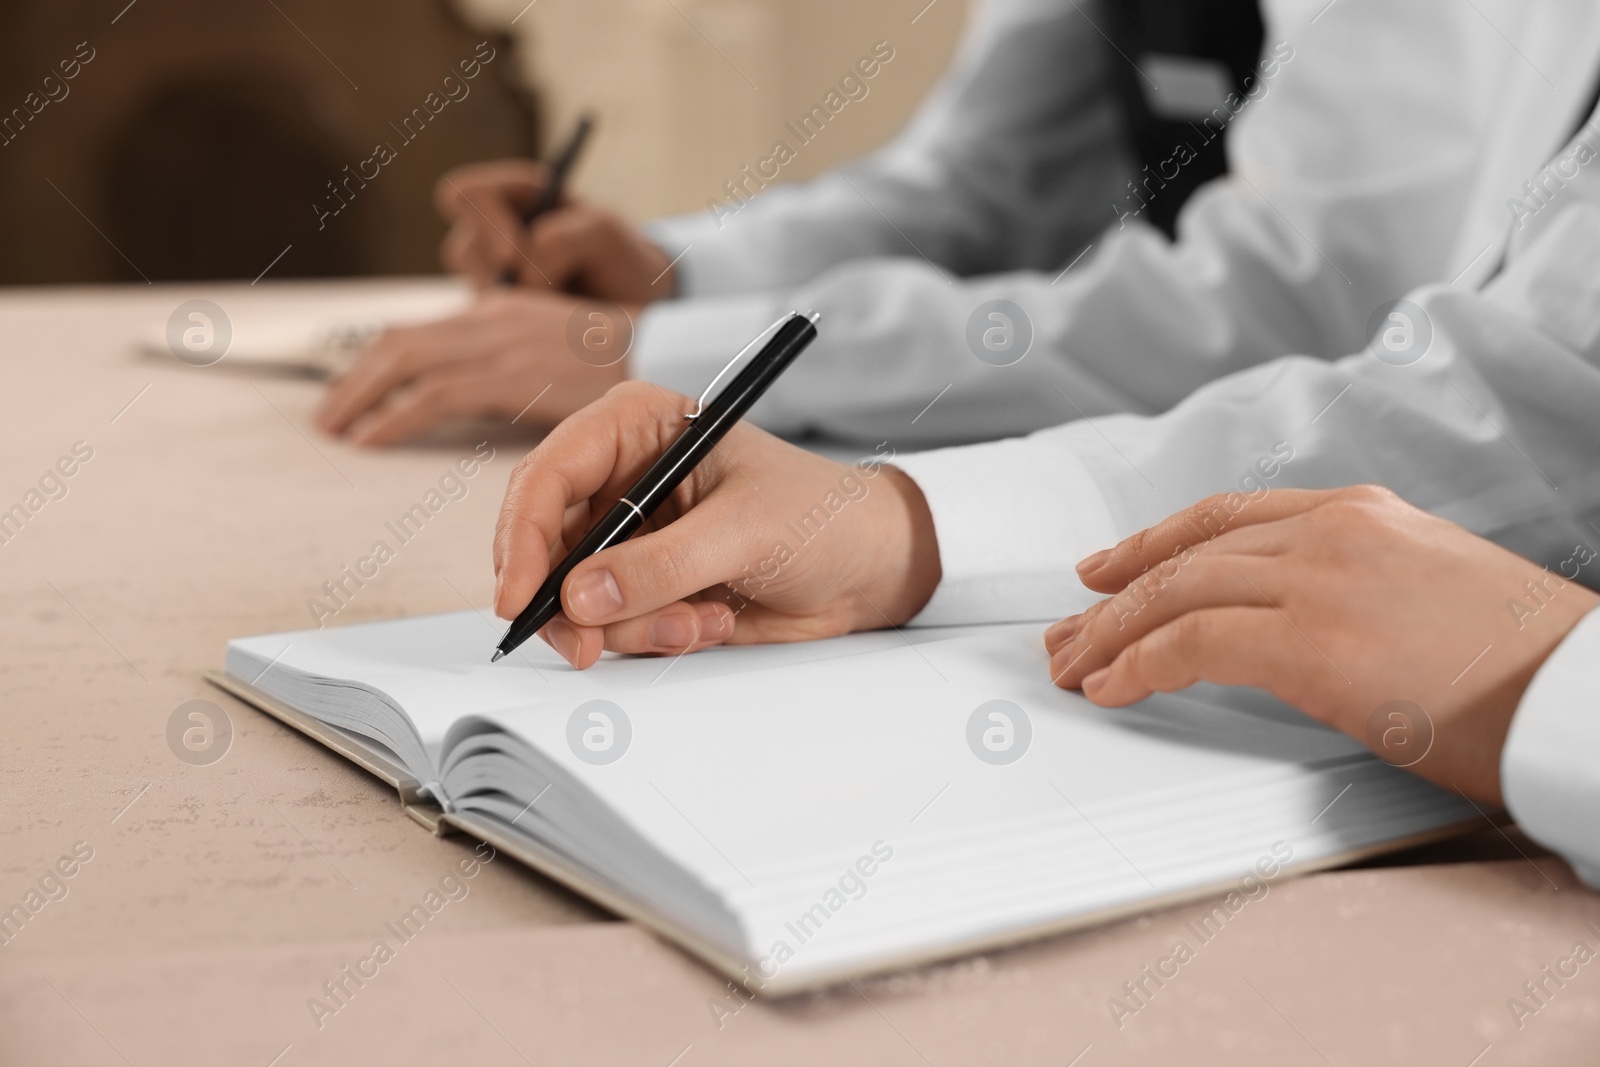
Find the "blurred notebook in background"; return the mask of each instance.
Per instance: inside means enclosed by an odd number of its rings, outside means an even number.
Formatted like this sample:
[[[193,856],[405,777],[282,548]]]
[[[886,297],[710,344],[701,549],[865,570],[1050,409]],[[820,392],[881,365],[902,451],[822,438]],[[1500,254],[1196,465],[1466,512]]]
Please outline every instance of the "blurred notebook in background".
[[[195,286],[192,296],[174,300],[173,312],[166,321],[152,321],[142,327],[132,344],[139,357],[259,375],[324,379],[342,372],[383,328],[438,320],[464,309],[470,302],[470,290],[455,278],[435,278],[329,281],[312,284],[281,283],[275,285]],[[225,348],[218,356],[215,347],[226,329]]]
[[[1039,624],[874,632],[803,644],[714,649],[677,658],[606,658],[586,672],[574,671],[538,641],[493,666],[487,660],[502,627],[481,613],[464,612],[233,640],[218,683],[396,785],[408,813],[437,832],[465,831],[666,937],[752,989],[779,994],[1038,936],[1220,892],[1248,902],[1273,880],[1453,833],[1481,819],[1469,803],[1378,760],[1358,744],[1257,693],[1204,687],[1110,711],[1051,685]]]

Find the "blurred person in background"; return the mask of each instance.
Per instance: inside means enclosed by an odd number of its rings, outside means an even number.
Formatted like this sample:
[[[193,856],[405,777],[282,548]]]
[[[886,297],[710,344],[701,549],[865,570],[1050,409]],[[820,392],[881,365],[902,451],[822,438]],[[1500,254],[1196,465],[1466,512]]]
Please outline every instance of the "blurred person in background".
[[[822,312],[822,338],[756,411],[757,422],[788,435],[813,430],[876,440],[887,426],[909,440],[976,440],[1035,429],[1081,414],[1164,410],[1206,381],[1290,351],[1332,356],[1356,347],[1377,302],[1455,270],[1449,248],[1491,108],[1482,86],[1489,29],[1441,2],[1398,14],[1362,0],[1311,28],[1296,4],[1270,19],[1265,46],[1255,0],[1150,0],[1126,6],[1055,0],[999,0],[979,6],[954,65],[901,136],[881,151],[801,185],[751,189],[706,211],[639,227],[574,196],[526,231],[517,215],[543,184],[539,165],[511,162],[465,167],[439,182],[438,203],[452,223],[444,260],[483,292],[475,307],[442,323],[389,332],[329,395],[322,427],[364,443],[389,443],[463,413],[514,416],[539,396],[527,419],[551,424],[627,377],[697,393],[732,353],[790,306]],[[610,318],[628,357],[603,367],[575,357],[569,327],[589,300],[621,305]],[[1373,44],[1430,38],[1429,54],[1398,69],[1365,69]],[[1223,169],[1223,136],[1243,181],[1212,182],[1186,206],[1175,243],[1164,231],[1188,191]],[[1009,331],[1014,349],[986,353],[972,324]],[[894,61],[886,42],[858,66],[862,79]],[[507,269],[518,277],[517,289],[497,286]]]
[[[1249,14],[1193,0],[1151,0],[1132,6],[1061,0],[996,0],[978,7],[954,65],[903,133],[881,151],[801,185],[777,186],[716,210],[634,227],[603,207],[574,198],[524,232],[516,214],[543,182],[538,165],[506,162],[465,169],[441,181],[438,202],[453,224],[444,259],[484,291],[476,306],[446,321],[387,333],[332,390],[319,418],[325,430],[368,444],[395,442],[452,417],[483,414],[552,424],[630,376],[696,395],[734,351],[790,307],[821,311],[821,338],[752,415],[778,433],[914,442],[987,439],[1105,413],[1165,411],[1206,383],[1291,352],[1329,361],[1363,346],[1378,307],[1427,282],[1482,283],[1512,226],[1505,198],[1550,159],[1583,116],[1590,69],[1587,9],[1545,0],[1527,12],[1498,1],[1482,9],[1435,0],[1402,5],[1346,0],[1335,6],[1268,0],[1265,39],[1233,91],[1205,117],[1169,123],[1170,141],[1141,168],[1129,148],[1135,117],[1169,105],[1187,83],[1124,43],[1118,13],[1139,8],[1147,25],[1202,12],[1215,34],[1250,35]],[[587,297],[625,308],[609,317],[626,357],[601,367],[579,358],[569,332]],[[1173,239],[1149,221],[1171,204],[1225,129],[1230,174],[1205,185],[1183,206]],[[1545,71],[1571,75],[1512,98],[1500,86]],[[519,276],[515,290],[494,285],[507,268]]]

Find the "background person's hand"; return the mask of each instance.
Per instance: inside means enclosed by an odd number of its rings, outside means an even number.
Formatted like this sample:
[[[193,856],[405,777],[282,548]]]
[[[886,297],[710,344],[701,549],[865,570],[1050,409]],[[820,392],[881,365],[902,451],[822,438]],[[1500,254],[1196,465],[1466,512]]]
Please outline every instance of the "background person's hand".
[[[438,322],[388,329],[364,350],[349,370],[333,382],[316,418],[323,431],[363,444],[388,444],[415,435],[454,417],[491,416],[518,419],[520,424],[549,426],[597,399],[626,376],[625,354],[632,340],[631,310],[615,305],[602,305],[565,296],[516,290],[487,291],[467,310]]]
[[[595,555],[574,569],[562,586],[563,611],[540,635],[574,666],[587,668],[603,650],[673,654],[717,644],[805,640],[904,623],[926,604],[939,580],[938,550],[928,505],[909,476],[876,460],[854,468],[806,452],[745,422],[736,425],[635,537]],[[630,382],[612,389],[605,398],[561,423],[513,472],[494,540],[497,615],[511,620],[529,603],[553,564],[681,433],[694,402],[646,383]],[[820,532],[804,543],[795,536],[807,523]]]
[[[1600,601],[1595,593],[1399,499],[1387,490],[1367,486],[1331,491],[1276,490],[1230,515],[1220,495],[1202,502],[1078,565],[1085,585],[1116,596],[1048,630],[1052,677],[1064,688],[1080,687],[1094,703],[1116,707],[1202,681],[1259,687],[1406,765],[1386,748],[1387,717],[1376,714],[1390,700],[1410,701],[1428,717],[1406,727],[1414,749],[1431,721],[1431,748],[1411,769],[1431,781],[1500,804],[1499,757],[1519,699],[1537,669],[1581,617]]]
[[[670,296],[676,289],[671,259],[636,227],[613,212],[565,194],[557,207],[525,227],[521,214],[535,200],[547,181],[547,169],[540,163],[512,160],[463,166],[446,173],[435,186],[436,207],[451,226],[440,252],[444,267],[483,289],[497,284],[508,269],[521,285],[562,291],[622,303],[642,304]]]

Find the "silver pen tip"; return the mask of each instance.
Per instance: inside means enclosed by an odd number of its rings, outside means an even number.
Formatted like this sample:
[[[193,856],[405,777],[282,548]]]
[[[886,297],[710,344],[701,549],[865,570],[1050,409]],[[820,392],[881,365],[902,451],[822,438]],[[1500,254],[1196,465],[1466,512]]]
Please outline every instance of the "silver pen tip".
[[[494,653],[491,659],[491,663],[497,662],[507,654],[502,650],[497,649]]]

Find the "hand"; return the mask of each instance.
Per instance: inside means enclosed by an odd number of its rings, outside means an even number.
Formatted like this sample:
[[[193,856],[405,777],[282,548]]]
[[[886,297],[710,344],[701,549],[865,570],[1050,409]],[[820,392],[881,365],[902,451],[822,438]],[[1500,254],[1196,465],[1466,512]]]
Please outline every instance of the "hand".
[[[468,310],[437,322],[385,330],[360,356],[352,367],[333,382],[316,418],[323,431],[368,445],[388,444],[422,432],[450,418],[489,415],[547,427],[598,398],[627,375],[624,354],[631,343],[633,311],[616,305],[588,304],[575,298],[510,290],[487,291]],[[595,324],[575,333],[573,322],[584,323],[584,307]]]
[[[540,633],[565,659],[582,670],[596,662],[603,648],[621,652],[677,654],[718,644],[807,640],[904,623],[925,605],[939,580],[938,550],[928,505],[911,479],[878,457],[855,468],[816,456],[746,423],[738,423],[633,538],[597,554],[575,568],[562,585],[563,612]],[[556,561],[680,434],[694,402],[648,384],[630,381],[564,422],[516,466],[494,535],[495,612],[510,620],[528,604]],[[796,530],[818,531],[802,542]]]
[[[1535,672],[1565,635],[1600,599],[1585,588],[1408,504],[1386,490],[1367,486],[1330,491],[1276,490],[1231,514],[1223,502],[1240,494],[1210,498],[1079,564],[1080,577],[1091,589],[1117,595],[1047,631],[1052,676],[1064,689],[1081,686],[1086,697],[1102,706],[1119,706],[1201,681],[1258,687],[1409,766],[1385,748],[1387,718],[1376,715],[1381,705],[1396,699],[1414,702],[1432,725],[1431,749],[1411,769],[1430,780],[1491,803],[1501,803],[1499,757],[1518,701]]]
[[[496,285],[507,270],[513,272],[521,285],[567,292],[622,303],[642,304],[673,295],[677,284],[669,257],[640,231],[613,212],[565,195],[556,208],[526,226],[521,215],[545,187],[547,172],[541,164],[514,160],[462,166],[442,176],[435,190],[436,206],[451,226],[440,252],[445,267],[481,289]]]

